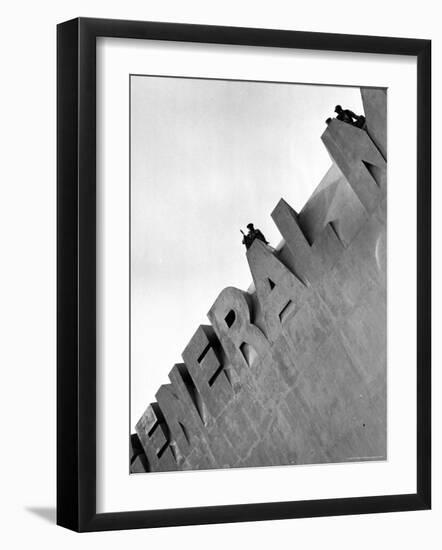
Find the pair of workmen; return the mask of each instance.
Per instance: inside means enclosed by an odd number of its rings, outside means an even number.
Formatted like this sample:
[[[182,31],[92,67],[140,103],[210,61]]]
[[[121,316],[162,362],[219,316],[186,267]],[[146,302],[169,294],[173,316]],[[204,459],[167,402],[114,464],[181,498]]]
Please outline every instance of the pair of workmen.
[[[337,120],[347,123],[362,129],[365,129],[365,124],[366,120],[364,115],[357,115],[352,111],[348,109],[343,109],[341,105],[336,105],[335,110]],[[254,223],[250,223],[247,225],[248,233],[241,232],[243,235],[242,243],[249,249],[256,238],[267,244],[269,244],[260,230],[254,228]],[[326,120],[327,124],[331,122],[331,117]]]
[[[347,123],[362,129],[365,129],[365,124],[366,120],[364,115],[357,115],[352,111],[348,109],[343,109],[341,105],[336,105],[334,112],[337,113],[336,119],[343,122]],[[326,121],[327,125],[333,120],[329,117]]]

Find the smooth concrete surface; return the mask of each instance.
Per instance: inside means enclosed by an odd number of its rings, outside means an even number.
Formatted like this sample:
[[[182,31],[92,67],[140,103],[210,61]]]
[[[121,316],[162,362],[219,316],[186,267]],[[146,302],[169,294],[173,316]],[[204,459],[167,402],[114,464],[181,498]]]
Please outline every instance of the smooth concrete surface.
[[[169,375],[170,383],[160,387],[156,395],[157,402],[149,405],[137,424],[130,451],[132,472],[322,463],[386,459],[386,141],[386,116],[384,91],[372,89],[362,93],[367,121],[367,131],[333,119],[321,137],[334,163],[299,215],[281,198],[271,215],[284,240],[275,250],[256,240],[246,254],[253,280],[253,291],[247,292],[231,287],[223,289],[207,314],[211,324],[198,327],[182,355],[183,362],[174,365]]]
[[[387,125],[385,122],[387,118],[387,89],[371,88],[362,88],[361,91],[362,100],[366,117],[367,131],[372,140],[383,156],[386,161],[387,159]]]

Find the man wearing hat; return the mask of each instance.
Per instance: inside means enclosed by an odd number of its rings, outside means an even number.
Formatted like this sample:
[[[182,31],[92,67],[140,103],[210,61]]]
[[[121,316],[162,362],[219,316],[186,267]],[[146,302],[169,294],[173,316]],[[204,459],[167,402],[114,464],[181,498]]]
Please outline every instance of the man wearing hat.
[[[348,109],[343,109],[341,105],[336,105],[335,110],[337,120],[339,120],[358,127],[363,129],[365,122],[365,118],[363,115],[359,116],[355,114],[355,113]]]
[[[255,239],[259,239],[260,240],[266,244],[268,244],[268,242],[265,238],[263,234],[259,229],[255,229],[253,223],[249,223],[247,226],[248,231],[249,230],[247,235],[242,232],[244,236],[243,237],[242,244],[246,245],[246,249],[249,249]]]

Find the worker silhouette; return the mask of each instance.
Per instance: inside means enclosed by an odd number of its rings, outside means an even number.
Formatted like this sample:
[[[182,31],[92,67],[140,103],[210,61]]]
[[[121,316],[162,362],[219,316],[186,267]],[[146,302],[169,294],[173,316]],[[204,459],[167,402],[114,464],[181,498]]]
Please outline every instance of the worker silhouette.
[[[352,111],[348,109],[343,109],[341,105],[336,105],[335,109],[335,113],[337,113],[336,119],[346,123],[350,124],[359,128],[364,129],[365,127],[365,117],[362,115],[357,115]],[[327,119],[326,123],[328,124],[332,119]]]
[[[268,242],[265,238],[263,234],[259,229],[255,229],[253,223],[249,223],[247,226],[248,232],[246,235],[241,229],[243,236],[242,244],[246,245],[246,249],[249,249],[255,239],[259,239],[266,244],[268,244]]]

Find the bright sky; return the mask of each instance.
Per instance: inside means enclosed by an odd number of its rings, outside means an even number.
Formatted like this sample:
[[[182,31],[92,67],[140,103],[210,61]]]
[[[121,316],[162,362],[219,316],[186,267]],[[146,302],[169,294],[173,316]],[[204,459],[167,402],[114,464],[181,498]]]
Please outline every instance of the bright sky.
[[[332,163],[320,138],[325,128],[325,119],[333,115],[334,106],[338,103],[360,115],[363,111],[359,88],[136,76],[131,76],[131,85],[131,426],[135,424],[161,384],[168,383],[168,374],[175,363],[182,362],[181,353],[200,323],[208,323],[206,314],[219,293],[226,285],[247,289],[252,281],[239,231],[251,222],[261,229],[273,246],[282,239],[269,214],[282,196],[299,212]]]

